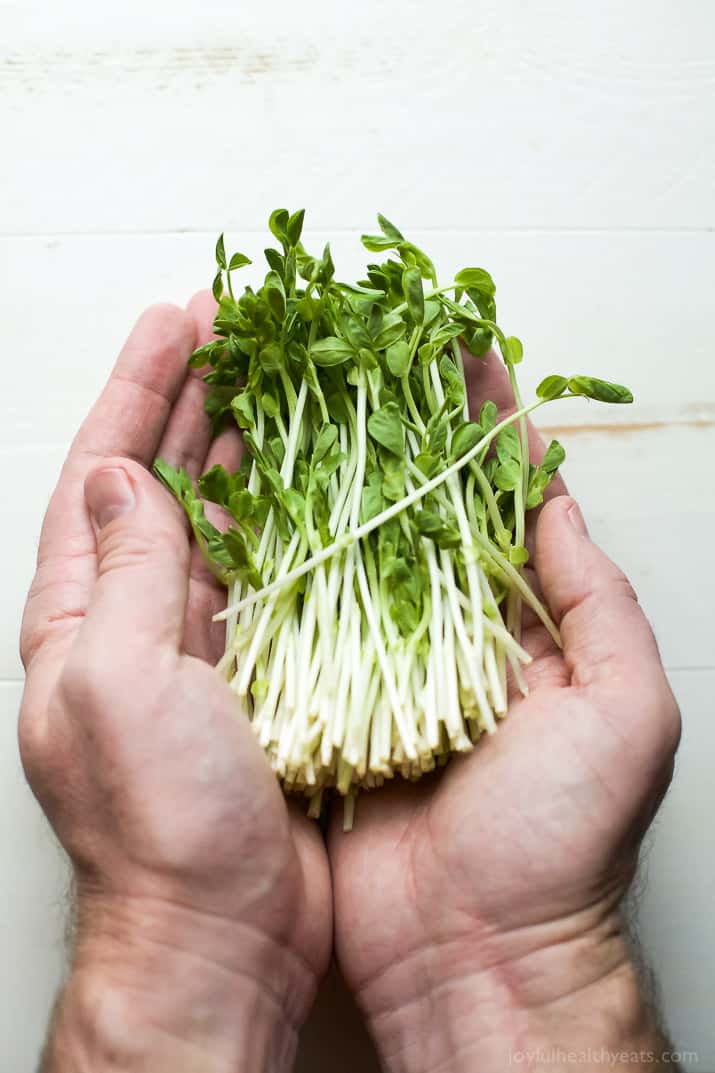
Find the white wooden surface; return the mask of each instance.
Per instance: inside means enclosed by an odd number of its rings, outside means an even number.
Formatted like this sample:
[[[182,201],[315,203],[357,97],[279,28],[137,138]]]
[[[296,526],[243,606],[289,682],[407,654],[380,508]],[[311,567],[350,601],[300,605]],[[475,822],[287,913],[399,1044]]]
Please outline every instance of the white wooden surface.
[[[340,272],[353,273],[362,261],[356,237],[380,209],[427,247],[443,270],[482,263],[496,275],[501,320],[525,341],[524,387],[551,371],[595,372],[630,384],[637,398],[633,408],[615,413],[584,404],[557,407],[544,417],[569,449],[566,477],[583,502],[594,534],[631,574],[654,624],[684,714],[685,730],[676,779],[651,841],[642,909],[642,943],[659,976],[669,1023],[679,1048],[700,1053],[691,1069],[715,1069],[711,984],[715,962],[715,856],[707,817],[715,805],[710,759],[715,745],[712,532],[715,515],[715,378],[711,318],[715,257],[715,6],[708,0],[608,0],[590,5],[554,0],[528,5],[515,0],[343,4],[278,0],[264,7],[220,0],[128,0],[111,8],[84,0],[0,2],[0,259],[4,370],[0,430],[0,592],[0,872],[2,959],[0,970],[0,1069],[31,1073],[62,962],[63,865],[22,779],[13,738],[22,671],[16,653],[18,623],[45,504],[70,437],[103,381],[124,335],[144,304],[165,299],[182,302],[210,280],[212,241],[225,228],[230,244],[260,254],[266,214],[279,203],[307,206],[309,242],[331,238]],[[333,1069],[330,1053],[311,1060],[313,1073]]]

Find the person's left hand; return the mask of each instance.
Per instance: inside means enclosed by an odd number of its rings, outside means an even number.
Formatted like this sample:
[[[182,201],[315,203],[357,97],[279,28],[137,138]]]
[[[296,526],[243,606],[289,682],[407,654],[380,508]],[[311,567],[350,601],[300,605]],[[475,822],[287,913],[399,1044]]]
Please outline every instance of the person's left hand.
[[[296,1035],[330,955],[332,920],[329,868],[318,828],[287,804],[235,696],[212,668],[224,644],[210,617],[226,600],[190,543],[181,510],[147,470],[157,454],[195,476],[218,460],[235,465],[238,437],[222,436],[211,446],[201,378],[186,373],[189,353],[209,337],[215,302],[200,294],[186,311],[159,305],[144,314],[129,337],[106,388],[75,439],[47,513],[22,628],[21,647],[27,678],[20,718],[20,745],[27,778],[74,865],[78,891],[79,927],[75,963],[56,1031],[63,1055],[73,1053],[66,1034],[80,1038],[86,1021],[95,1046],[92,1069],[102,1069],[98,1039],[130,1069],[139,1069],[151,1050],[151,1069],[189,1069],[282,1068],[291,1061]],[[113,1038],[122,1023],[127,1037]]]

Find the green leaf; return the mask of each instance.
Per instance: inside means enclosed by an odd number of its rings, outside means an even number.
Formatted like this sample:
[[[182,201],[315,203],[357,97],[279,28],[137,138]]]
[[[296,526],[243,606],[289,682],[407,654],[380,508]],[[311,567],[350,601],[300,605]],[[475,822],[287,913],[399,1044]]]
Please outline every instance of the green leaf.
[[[275,342],[266,345],[259,351],[258,358],[259,363],[264,372],[270,375],[277,373],[283,366],[283,354],[280,345]]]
[[[336,426],[332,423],[323,426],[319,434],[313,449],[311,462],[315,465],[322,460],[328,453],[336,442],[338,437],[338,431]]]
[[[361,297],[377,299],[383,299],[385,296],[383,291],[368,288],[359,284],[340,282],[336,282],[335,286],[343,290]]]
[[[427,452],[420,452],[415,458],[415,464],[428,479],[435,475],[441,469],[442,461],[439,457]]]
[[[529,559],[529,552],[524,546],[514,545],[509,550],[509,560],[511,564],[518,567],[526,564]]]
[[[552,440],[547,450],[541,463],[541,467],[550,474],[554,473],[563,463],[566,457],[566,452],[562,445],[556,440]]]
[[[287,237],[287,227],[289,219],[289,214],[286,209],[281,208],[273,211],[269,219],[269,227],[273,235],[282,243],[286,243]]]
[[[361,523],[367,521],[381,513],[385,506],[384,496],[382,490],[382,479],[381,475],[377,470],[373,470],[370,474],[361,494],[360,519]]]
[[[345,399],[345,393],[340,390],[336,390],[326,395],[326,404],[331,420],[339,424],[346,424],[349,420],[349,413]]]
[[[398,405],[394,402],[390,402],[372,413],[368,419],[368,430],[372,439],[396,456],[402,456],[404,452],[404,433]]]
[[[392,249],[399,244],[396,240],[390,237],[382,235],[373,235],[363,234],[361,237],[361,243],[369,252],[380,252],[386,250]]]
[[[231,403],[231,408],[238,425],[243,429],[249,429],[253,427],[255,422],[253,407],[253,403],[251,397],[244,391],[234,397]]]
[[[265,258],[270,268],[282,278],[285,271],[285,258],[281,255],[279,251],[271,247],[267,247],[264,251]]]
[[[323,285],[327,286],[334,276],[335,268],[331,254],[330,245],[326,243],[320,265],[319,278]]]
[[[228,267],[229,272],[252,263],[251,259],[244,254],[239,252],[237,252],[232,255]]]
[[[386,351],[385,357],[387,365],[391,373],[396,377],[400,378],[407,374],[411,365],[411,357],[410,348],[406,340],[402,339],[389,346]]]
[[[506,458],[498,467],[494,475],[494,482],[497,488],[503,491],[512,491],[519,486],[521,479],[521,468],[518,462],[512,458]]]
[[[341,334],[356,352],[363,348],[370,350],[372,346],[372,341],[363,319],[354,315],[347,314],[340,320],[340,328]]]
[[[200,369],[211,363],[211,359],[225,347],[225,342],[222,338],[221,340],[213,340],[196,349],[191,356],[188,363],[189,367],[195,369]]]
[[[227,266],[224,242],[224,234],[222,233],[218,238],[215,249],[215,257],[218,267],[223,270],[226,270]]]
[[[439,363],[439,370],[441,375],[447,386],[446,397],[451,407],[461,407],[463,405],[465,396],[465,387],[463,377],[452,360],[447,354],[444,353]]]
[[[278,321],[282,321],[285,315],[286,307],[286,296],[283,281],[277,272],[271,271],[267,276],[264,285],[263,292],[273,315]]]
[[[199,494],[205,499],[221,505],[225,504],[229,490],[229,475],[222,465],[215,465],[199,478],[198,485]]]
[[[187,473],[182,469],[175,469],[161,457],[157,457],[153,464],[153,470],[155,474],[175,497],[181,502],[187,493],[193,494],[193,486]]]
[[[553,475],[540,466],[535,468],[530,478],[525,504],[525,509],[530,510],[541,504],[543,500],[543,493],[550,482]]]
[[[247,542],[245,535],[235,528],[229,528],[223,535],[221,539],[224,547],[229,556],[234,567],[247,578],[254,589],[259,590],[263,585],[263,581]]]
[[[543,379],[536,388],[536,393],[537,397],[547,400],[558,398],[566,391],[569,382],[567,378],[559,375],[550,375]]]
[[[473,422],[465,422],[457,428],[453,435],[451,445],[451,458],[455,460],[461,457],[473,448],[483,438],[484,434],[480,424]]]
[[[221,269],[219,268],[214,278],[212,285],[212,293],[216,301],[220,300],[223,293],[223,282]]]
[[[415,325],[422,325],[424,318],[424,293],[420,268],[407,268],[402,277],[403,290],[409,313]]]
[[[276,417],[280,412],[280,407],[279,402],[273,395],[268,392],[264,392],[261,398],[261,404],[266,416],[272,419]]]
[[[425,451],[433,455],[439,456],[444,450],[446,443],[448,431],[448,423],[447,419],[443,413],[439,412],[431,417],[426,426],[426,442],[424,446]]]
[[[305,499],[293,488],[288,488],[282,494],[281,501],[296,527],[303,529],[305,522]]]
[[[404,241],[404,237],[400,231],[383,215],[378,213],[377,217],[379,225],[384,234],[398,243]]]
[[[493,339],[493,333],[488,329],[481,327],[476,327],[475,329],[464,334],[464,339],[466,347],[471,354],[476,357],[480,357],[487,353],[492,345]]]
[[[456,274],[455,281],[459,286],[465,289],[472,289],[478,292],[478,294],[486,296],[490,298],[494,297],[496,289],[493,279],[486,270],[479,268],[465,268]]]
[[[305,213],[305,209],[300,209],[290,216],[286,224],[286,231],[289,242],[291,246],[296,246],[300,239],[302,231]]]
[[[494,428],[497,422],[497,416],[498,412],[495,403],[488,399],[482,403],[482,408],[479,412],[479,423],[484,430],[484,436]]]
[[[521,362],[523,357],[523,345],[519,339],[515,336],[506,337],[505,343],[506,351],[503,355],[505,360],[513,364],[517,364]]]
[[[345,341],[334,336],[329,336],[315,342],[310,349],[310,357],[318,367],[329,367],[342,364],[354,356],[354,351],[351,345]]]
[[[390,502],[397,502],[405,495],[405,472],[406,468],[404,458],[399,458],[395,456],[381,452],[381,466],[383,474],[382,491],[385,499]]]
[[[389,313],[383,319],[380,331],[374,339],[374,345],[379,350],[386,349],[394,343],[405,337],[406,325],[399,313]]]
[[[568,389],[572,394],[585,396],[595,400],[608,403],[625,404],[633,402],[633,395],[627,387],[589,376],[577,376],[568,379]]]
[[[518,434],[514,425],[508,425],[497,435],[496,448],[497,456],[501,463],[510,460],[520,461],[521,457],[521,447]]]
[[[437,330],[430,338],[431,345],[435,348],[441,347],[461,335],[464,329],[462,324],[458,323],[448,323]]]
[[[461,545],[461,538],[457,527],[449,524],[443,517],[432,511],[424,509],[416,511],[414,518],[416,527],[421,536],[431,539],[440,547],[457,547]]]

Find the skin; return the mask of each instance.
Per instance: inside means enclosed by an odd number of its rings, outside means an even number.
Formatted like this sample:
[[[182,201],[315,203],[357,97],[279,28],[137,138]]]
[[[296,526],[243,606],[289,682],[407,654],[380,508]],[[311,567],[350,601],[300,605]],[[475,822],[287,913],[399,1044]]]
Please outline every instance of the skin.
[[[319,830],[297,809],[289,808],[232,694],[209,666],[221,641],[208,624],[223,596],[191,550],[181,511],[147,470],[157,453],[197,474],[217,460],[230,461],[236,445],[226,440],[211,446],[199,378],[185,374],[188,356],[209,334],[214,302],[199,295],[186,312],[166,305],[148,310],[137,323],[97,404],[83,425],[72,447],[48,510],[23,623],[21,645],[27,676],[20,718],[20,749],[29,781],[76,870],[79,911],[77,952],[70,982],[59,1005],[46,1070],[149,1069],[158,1070],[288,1069],[298,1034],[329,956],[333,926],[329,868]]]
[[[199,294],[185,311],[164,305],[147,311],[133,330],[104,392],[76,437],[47,512],[20,645],[28,674],[20,719],[20,746],[28,779],[75,868],[80,922],[72,971],[56,1010],[43,1070],[57,1072],[280,1070],[291,1069],[297,1037],[331,953],[334,905],[335,947],[342,971],[366,1015],[386,1069],[427,1073],[506,1068],[511,1054],[531,1047],[664,1049],[626,953],[618,907],[635,869],[639,844],[671,776],[680,720],[649,628],[624,577],[590,541],[574,501],[561,494],[545,507],[529,534],[539,585],[563,633],[562,653],[535,622],[527,622],[523,643],[532,654],[529,699],[516,699],[498,733],[436,777],[361,797],[355,831],[346,837],[334,823],[327,853],[317,827],[284,799],[233,694],[209,666],[222,652],[222,637],[209,620],[225,598],[190,545],[181,510],[146,470],[157,453],[194,476],[216,462],[235,465],[241,445],[231,433],[211,444],[200,378],[185,371],[190,352],[209,338],[214,302]],[[472,401],[488,397],[505,407],[509,396],[498,361],[468,362]],[[553,1057],[529,1069],[560,1067]],[[532,455],[543,449],[531,430]]]
[[[661,664],[654,636],[624,575],[590,540],[580,511],[559,480],[548,491],[549,503],[529,516],[527,542],[535,557],[536,575],[532,577],[560,627],[564,650],[560,652],[536,617],[527,620],[522,642],[534,659],[527,669],[528,698],[513,691],[508,717],[497,733],[437,776],[412,785],[396,782],[383,793],[361,799],[355,831],[346,836],[335,822],[331,842],[338,958],[390,1069],[402,1071],[502,1069],[520,1053],[551,1048],[662,1052],[668,1049],[643,1001],[625,941],[619,907],[635,873],[640,843],[671,779],[680,730],[680,716]],[[470,375],[471,410],[490,397],[505,415],[512,402],[503,366],[493,354]],[[529,431],[531,460],[539,461],[545,447],[532,426]],[[558,1069],[563,1059],[532,1060],[529,1069]],[[593,1068],[584,1058],[578,1068]]]

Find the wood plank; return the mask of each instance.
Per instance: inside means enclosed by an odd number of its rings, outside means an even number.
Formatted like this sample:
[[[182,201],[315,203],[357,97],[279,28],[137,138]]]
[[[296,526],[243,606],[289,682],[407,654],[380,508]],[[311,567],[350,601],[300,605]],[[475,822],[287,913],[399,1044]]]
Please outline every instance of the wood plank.
[[[538,6],[503,0],[435,9],[429,0],[417,0],[408,7],[369,0],[352,9],[319,0],[306,12],[285,0],[272,4],[269,13],[225,2],[156,3],[150,20],[137,0],[109,12],[83,0],[69,0],[54,12],[38,0],[25,5],[0,3],[3,43],[0,58],[0,117],[9,167],[0,178],[0,233],[247,227],[287,198],[314,208],[317,226],[360,228],[378,207],[410,226],[544,228],[703,228],[713,226],[712,186],[715,169],[712,50],[715,42],[715,8],[690,0],[682,7],[639,0],[584,6],[561,0]]]
[[[63,970],[67,877],[65,861],[24,779],[16,745],[16,717],[20,701],[21,685],[0,683],[0,784],[2,799],[0,814],[0,858],[2,865],[3,956],[0,960],[0,992],[4,996],[0,1008],[0,1069],[28,1072],[35,1069],[45,1036],[50,1011]]]
[[[527,397],[544,375],[553,372],[587,372],[628,383],[636,397],[636,407],[610,408],[584,402],[560,402],[544,412],[544,421],[553,425],[661,421],[715,421],[715,364],[711,356],[710,293],[715,271],[715,234],[599,234],[486,232],[415,232],[412,237],[432,254],[444,279],[467,263],[487,266],[497,281],[501,325],[524,340],[525,358],[519,374]],[[215,235],[203,234],[0,239],[0,270],[6,282],[0,298],[6,359],[14,370],[3,386],[4,420],[0,429],[0,450],[36,443],[65,443],[100,388],[130,326],[143,307],[156,300],[186,301],[193,291],[211,283]],[[319,250],[330,239],[340,278],[358,278],[372,256],[361,248],[357,234],[321,232],[310,227],[306,234],[307,248]],[[266,243],[267,228],[260,232],[230,232],[227,247],[244,249],[257,262],[240,278],[256,284],[264,271],[262,251]]]
[[[715,694],[715,671],[679,672],[670,675],[683,714],[684,732],[677,760],[675,779],[646,844],[639,882],[640,932],[645,960],[654,968],[661,992],[666,1022],[678,1049],[697,1053],[682,1063],[685,1070],[715,1070],[715,1023],[712,1016],[712,953],[715,948],[715,917],[711,911],[715,898],[715,869],[712,848],[712,758],[715,747],[715,727],[712,698]]]

